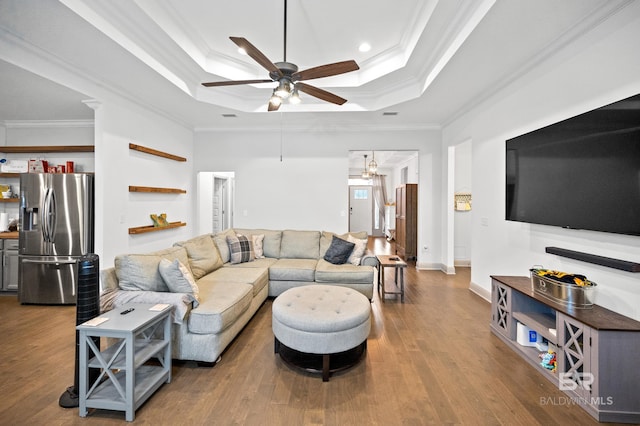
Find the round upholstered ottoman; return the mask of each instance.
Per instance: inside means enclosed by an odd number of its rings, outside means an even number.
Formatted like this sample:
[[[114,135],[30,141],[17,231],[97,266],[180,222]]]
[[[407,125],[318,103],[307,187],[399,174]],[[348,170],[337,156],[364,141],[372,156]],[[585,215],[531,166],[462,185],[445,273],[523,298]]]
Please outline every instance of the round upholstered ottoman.
[[[323,381],[328,381],[330,373],[350,367],[359,361],[366,350],[366,343],[370,330],[371,305],[367,297],[357,291],[344,287],[328,285],[309,285],[293,288],[285,291],[274,300],[272,307],[272,324],[275,340],[275,350],[285,362],[310,372],[322,372]]]

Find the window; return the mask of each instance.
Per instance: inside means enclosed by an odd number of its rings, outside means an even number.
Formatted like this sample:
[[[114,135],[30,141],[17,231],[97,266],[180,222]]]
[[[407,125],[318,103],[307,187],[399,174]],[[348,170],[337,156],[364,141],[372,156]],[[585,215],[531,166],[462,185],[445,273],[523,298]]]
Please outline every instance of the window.
[[[369,191],[368,189],[354,189],[354,199],[359,200],[364,200],[368,199]]]

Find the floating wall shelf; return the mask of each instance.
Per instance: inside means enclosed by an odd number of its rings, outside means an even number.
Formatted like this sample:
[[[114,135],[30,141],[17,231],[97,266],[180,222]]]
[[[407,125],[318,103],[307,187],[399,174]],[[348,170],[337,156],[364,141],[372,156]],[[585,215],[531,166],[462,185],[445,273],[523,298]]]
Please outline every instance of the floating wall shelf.
[[[20,173],[16,173],[2,172],[4,173],[0,173],[0,178],[16,178],[20,177]]]
[[[0,146],[0,152],[7,153],[47,153],[70,152],[94,152],[95,148],[94,145],[75,145],[65,146],[59,145],[61,146]]]
[[[181,162],[186,162],[187,160],[186,158],[171,154],[161,151],[131,143],[129,145],[129,149],[134,150],[148,154],[157,156]]]
[[[155,227],[152,225],[129,228],[129,234],[139,234],[153,232],[160,231],[177,228],[178,227],[186,226],[186,223],[182,222],[171,222],[166,226],[159,227]]]
[[[129,186],[129,192],[133,192],[156,193],[164,193],[169,194],[176,193],[183,194],[187,192],[187,191],[183,189],[173,188],[154,187],[138,186]]]

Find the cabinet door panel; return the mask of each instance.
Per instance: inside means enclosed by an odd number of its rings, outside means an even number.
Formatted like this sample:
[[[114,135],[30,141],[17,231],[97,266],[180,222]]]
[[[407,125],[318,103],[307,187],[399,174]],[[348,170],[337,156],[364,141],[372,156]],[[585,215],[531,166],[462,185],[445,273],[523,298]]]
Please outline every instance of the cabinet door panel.
[[[558,341],[561,349],[557,355],[559,380],[560,390],[572,392],[579,397],[589,398],[591,394],[591,390],[595,381],[595,373],[591,367],[591,359],[590,355],[591,349],[591,329],[583,324],[559,312],[558,317]]]
[[[495,329],[505,336],[512,340],[516,338],[514,322],[512,315],[512,290],[507,286],[502,285],[494,280],[492,283],[492,323]]]

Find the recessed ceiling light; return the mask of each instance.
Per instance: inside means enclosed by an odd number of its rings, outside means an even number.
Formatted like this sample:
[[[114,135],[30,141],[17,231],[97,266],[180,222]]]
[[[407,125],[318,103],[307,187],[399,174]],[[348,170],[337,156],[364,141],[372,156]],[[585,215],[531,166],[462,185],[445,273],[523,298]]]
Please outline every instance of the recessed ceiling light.
[[[247,55],[247,53],[245,49],[243,48],[238,48],[238,53],[240,53],[242,55]]]
[[[365,42],[361,44],[360,45],[358,49],[360,52],[366,52],[370,51],[371,47],[372,46],[368,43]]]

